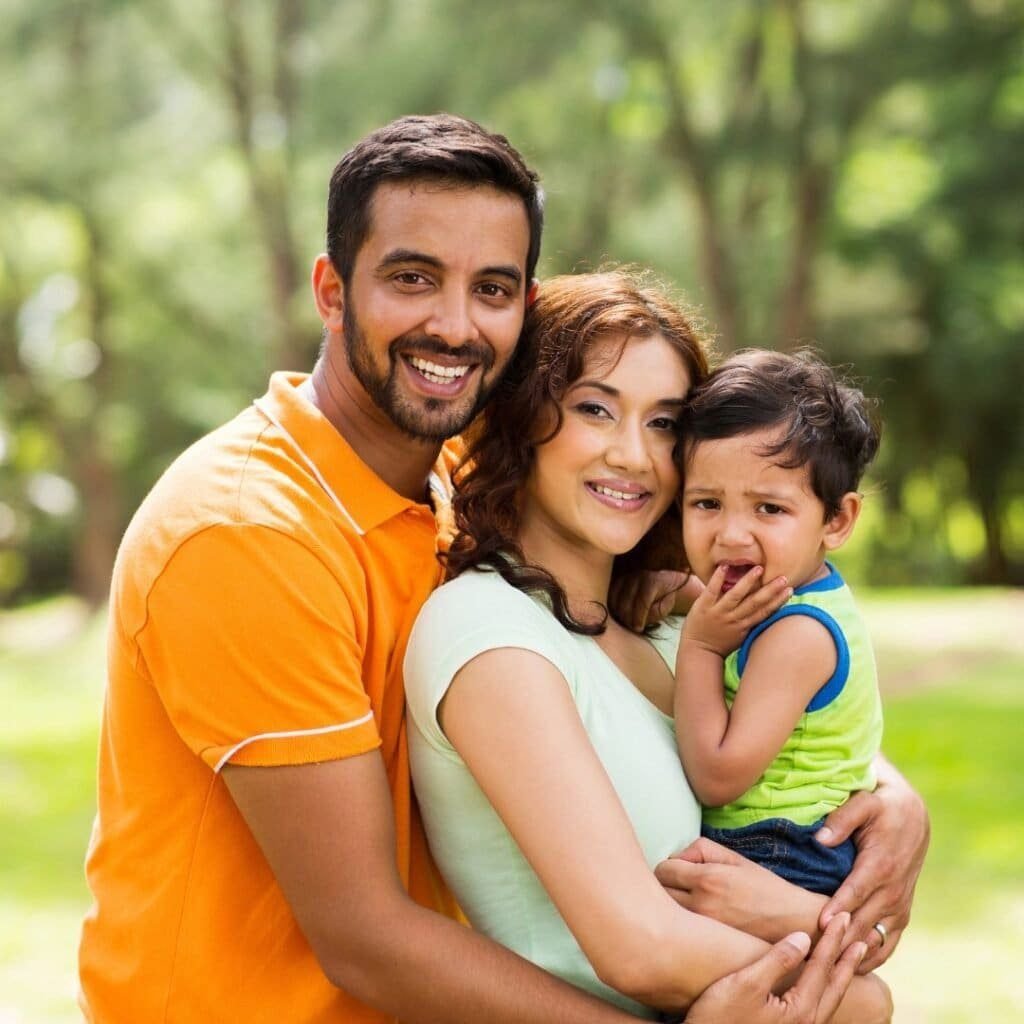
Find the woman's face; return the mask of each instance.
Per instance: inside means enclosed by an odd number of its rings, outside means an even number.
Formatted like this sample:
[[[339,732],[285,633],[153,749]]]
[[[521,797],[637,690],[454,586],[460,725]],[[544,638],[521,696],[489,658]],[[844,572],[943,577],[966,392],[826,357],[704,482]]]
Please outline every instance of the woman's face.
[[[526,484],[521,526],[525,532],[539,531],[569,547],[613,556],[631,550],[662,515],[676,495],[680,482],[673,458],[677,421],[691,382],[683,356],[660,334],[625,342],[620,335],[595,342],[588,353],[583,374],[568,389],[561,402],[562,426],[553,438],[536,449],[534,467]]]

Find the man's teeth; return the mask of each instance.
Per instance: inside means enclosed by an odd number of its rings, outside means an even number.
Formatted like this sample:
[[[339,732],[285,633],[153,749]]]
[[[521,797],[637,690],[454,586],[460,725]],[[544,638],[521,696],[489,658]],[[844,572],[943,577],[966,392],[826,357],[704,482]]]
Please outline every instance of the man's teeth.
[[[597,492],[619,500],[633,500],[640,497],[642,493],[629,493],[620,491],[598,484],[589,485]]]
[[[465,375],[471,367],[467,365],[459,366],[443,366],[418,357],[410,357],[409,361],[414,368],[430,381],[436,383],[449,383]]]

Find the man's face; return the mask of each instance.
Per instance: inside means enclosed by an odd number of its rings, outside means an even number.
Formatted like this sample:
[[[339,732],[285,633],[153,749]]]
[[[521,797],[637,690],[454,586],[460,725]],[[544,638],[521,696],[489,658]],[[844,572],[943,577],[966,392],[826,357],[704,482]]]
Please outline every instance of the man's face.
[[[525,206],[518,197],[487,187],[448,187],[416,182],[381,185],[373,196],[370,233],[359,251],[345,289],[343,331],[349,368],[372,402],[405,433],[419,440],[438,442],[463,430],[482,407],[511,357],[522,326],[526,295],[525,265],[530,231]]]

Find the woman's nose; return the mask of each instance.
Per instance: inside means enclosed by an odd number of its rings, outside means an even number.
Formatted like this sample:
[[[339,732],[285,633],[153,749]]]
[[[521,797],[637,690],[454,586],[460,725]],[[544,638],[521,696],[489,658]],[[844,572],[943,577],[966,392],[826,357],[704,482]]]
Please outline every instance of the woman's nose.
[[[647,440],[641,427],[624,421],[616,429],[607,456],[609,464],[618,468],[635,471],[647,470],[651,465],[651,455]]]

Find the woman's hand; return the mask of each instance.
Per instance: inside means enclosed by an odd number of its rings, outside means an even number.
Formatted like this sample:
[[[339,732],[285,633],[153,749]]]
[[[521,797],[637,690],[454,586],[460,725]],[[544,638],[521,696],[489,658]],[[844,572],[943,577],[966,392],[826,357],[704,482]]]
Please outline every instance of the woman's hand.
[[[914,891],[929,843],[930,829],[927,811],[921,798],[889,763],[879,756],[876,761],[879,782],[875,792],[858,792],[829,816],[816,838],[825,845],[833,847],[853,834],[858,851],[853,869],[843,884],[822,910],[819,923],[824,927],[834,915],[844,911],[852,913],[851,935],[853,939],[867,941],[869,951],[860,968],[863,973],[872,970],[886,961],[895,948],[909,920]],[[885,931],[885,939],[874,926],[879,922]]]
[[[824,1024],[831,1020],[849,986],[855,970],[866,949],[865,943],[852,943],[841,953],[849,918],[840,914],[832,920],[797,982],[779,995],[773,993],[804,960],[810,948],[810,936],[799,932],[784,938],[754,963],[715,982],[692,1004],[685,1019],[688,1024],[777,1024]]]
[[[740,646],[750,629],[779,609],[792,594],[786,579],[780,576],[768,583],[763,583],[763,570],[761,566],[753,566],[728,590],[723,590],[728,568],[721,564],[709,579],[707,587],[696,600],[687,616],[682,642],[709,651],[723,658]]]
[[[827,898],[793,885],[753,862],[707,838],[700,838],[678,854],[659,864],[655,870],[656,877],[676,902],[693,912],[709,917],[770,942],[776,942],[794,931],[804,931],[817,938],[819,917]]]

